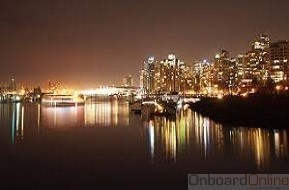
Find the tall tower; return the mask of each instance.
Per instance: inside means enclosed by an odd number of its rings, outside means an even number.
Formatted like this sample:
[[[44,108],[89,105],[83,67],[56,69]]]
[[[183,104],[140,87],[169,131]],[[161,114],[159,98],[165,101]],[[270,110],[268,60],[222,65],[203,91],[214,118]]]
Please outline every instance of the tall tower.
[[[154,90],[154,82],[155,66],[156,62],[154,57],[152,56],[151,56],[145,61],[144,62],[144,67],[140,72],[141,78],[140,76],[141,86],[142,87],[145,94],[152,93]]]
[[[12,92],[16,92],[17,88],[16,82],[14,78],[12,76],[9,86],[9,91]]]
[[[289,60],[289,42],[287,41],[278,41],[280,42],[272,43],[270,45],[270,74],[272,79],[276,82],[286,81],[288,80],[289,70],[288,62]]]
[[[181,90],[181,78],[183,77],[182,72],[182,71],[184,68],[185,64],[184,62],[179,60],[174,54],[169,54],[168,57],[161,62],[161,67],[162,67],[160,75],[163,81],[162,82],[162,87],[164,92],[169,92],[169,93],[182,91]]]
[[[134,86],[133,85],[133,80],[131,75],[127,75],[129,76],[124,76],[123,79],[123,86],[128,87]]]

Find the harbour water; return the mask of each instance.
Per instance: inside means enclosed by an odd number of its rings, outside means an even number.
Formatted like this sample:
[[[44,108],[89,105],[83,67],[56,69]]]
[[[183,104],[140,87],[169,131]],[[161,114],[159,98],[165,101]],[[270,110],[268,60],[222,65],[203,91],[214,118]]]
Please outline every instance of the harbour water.
[[[115,99],[89,99],[85,105],[57,107],[53,106],[44,106],[38,103],[26,103],[0,104],[0,148],[1,152],[0,165],[1,178],[3,183],[30,188],[41,187],[82,187],[98,186],[105,187],[144,187],[148,188],[157,187],[187,187],[187,174],[192,173],[289,173],[289,162],[288,131],[284,129],[265,129],[260,126],[242,126],[236,127],[219,124],[189,109],[183,109],[177,112],[176,117],[164,117],[158,116],[147,120],[138,115],[130,112],[128,103],[123,100]]]

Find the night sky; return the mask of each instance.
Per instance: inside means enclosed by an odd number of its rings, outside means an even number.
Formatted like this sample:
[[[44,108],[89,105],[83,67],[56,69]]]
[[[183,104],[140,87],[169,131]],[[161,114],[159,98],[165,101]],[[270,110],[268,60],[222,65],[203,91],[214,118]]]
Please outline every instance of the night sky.
[[[92,87],[102,84],[120,84],[123,76],[131,73],[138,86],[138,71],[146,57],[150,55],[155,55],[157,59],[164,59],[168,53],[174,53],[179,57],[189,62],[196,60],[211,59],[220,49],[226,49],[233,55],[248,50],[252,42],[262,33],[267,33],[273,41],[289,39],[289,0],[214,0],[210,1],[178,0],[96,0],[92,1],[80,0],[0,0],[0,81],[7,81],[12,77],[19,81],[35,84],[41,84],[48,79],[61,80],[63,84],[83,88]]]

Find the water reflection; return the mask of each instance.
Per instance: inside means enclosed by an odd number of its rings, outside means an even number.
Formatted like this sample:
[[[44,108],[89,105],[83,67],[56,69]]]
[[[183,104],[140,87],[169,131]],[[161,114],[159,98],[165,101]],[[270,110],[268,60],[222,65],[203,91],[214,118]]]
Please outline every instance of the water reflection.
[[[180,111],[176,116],[171,118],[161,117],[155,117],[149,120],[141,120],[139,116],[130,114],[128,104],[124,101],[116,99],[108,99],[100,100],[94,99],[89,101],[84,105],[63,107],[43,106],[40,104],[0,104],[0,146],[13,145],[25,142],[35,138],[45,130],[74,127],[86,127],[103,126],[108,127],[125,126],[132,127],[128,130],[124,129],[124,133],[131,132],[132,138],[139,142],[140,137],[138,131],[139,129],[144,139],[141,144],[146,146],[149,159],[155,163],[189,163],[193,162],[198,163],[218,163],[221,165],[227,161],[245,162],[244,166],[254,164],[254,169],[258,171],[268,171],[273,163],[279,162],[285,164],[288,159],[288,130],[282,130],[266,129],[258,128],[225,126],[214,122],[210,119],[188,109]],[[136,143],[128,138],[129,143]]]
[[[220,158],[220,159],[233,158],[249,161],[253,159],[257,170],[263,171],[270,166],[271,159],[284,159],[288,158],[288,145],[287,130],[274,130],[257,128],[237,127],[223,126],[214,122],[210,119],[188,109],[180,112],[176,118],[156,117],[148,121],[143,121],[143,132],[146,138],[145,140],[147,145],[150,159],[154,162],[170,162],[174,163],[180,160],[189,159],[193,157],[196,159],[198,158],[204,162]]]
[[[28,129],[28,135],[35,135],[41,131],[41,129],[54,128],[80,127],[111,126],[115,127],[118,126],[129,126],[129,110],[128,105],[125,101],[116,99],[106,99],[98,100],[94,99],[93,101],[88,101],[85,105],[77,106],[44,106],[40,104],[29,104],[31,103],[24,104],[20,103],[6,104],[0,104],[0,144],[14,144],[21,143],[25,137],[24,131]]]
[[[97,125],[110,126],[128,126],[129,124],[129,112],[128,103],[124,101],[114,98],[112,99],[90,99],[85,106],[84,111],[85,109],[85,117],[84,115],[85,126]]]
[[[41,106],[41,114],[42,126],[49,127],[74,127],[79,126],[77,127],[94,126],[129,126],[129,113],[128,104],[123,101],[116,99],[100,99],[102,100],[93,99],[88,101],[85,105],[77,106],[66,106],[62,107],[50,106]]]
[[[47,128],[64,127],[71,127],[80,126],[80,128],[83,124],[84,118],[83,113],[84,115],[84,106],[79,106],[75,105],[77,106],[41,106],[41,125]]]
[[[23,139],[24,127],[24,106],[19,103],[15,103],[17,104],[13,104],[13,114],[11,123],[12,123],[11,131],[12,135],[12,144],[16,143],[20,143]]]
[[[0,140],[0,144],[3,145],[20,143],[23,141],[25,124],[24,117],[25,110],[23,105],[19,103],[18,103],[6,105],[1,104],[0,107],[0,135],[1,133]]]

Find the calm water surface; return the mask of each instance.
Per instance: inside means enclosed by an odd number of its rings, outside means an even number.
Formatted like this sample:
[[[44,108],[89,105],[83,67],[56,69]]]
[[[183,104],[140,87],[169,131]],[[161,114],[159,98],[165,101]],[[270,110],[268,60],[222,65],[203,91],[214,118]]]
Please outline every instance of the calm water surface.
[[[90,100],[83,106],[50,107],[32,103],[0,104],[0,119],[1,177],[5,182],[30,187],[53,187],[57,185],[80,187],[103,184],[103,187],[147,187],[147,188],[168,186],[173,187],[186,186],[187,173],[289,173],[288,150],[288,131],[278,129],[262,129],[257,126],[249,127],[235,127],[219,124],[189,109],[180,110],[175,118],[155,117],[148,120],[129,112],[128,104],[124,100],[110,99],[101,99],[97,100]]]

